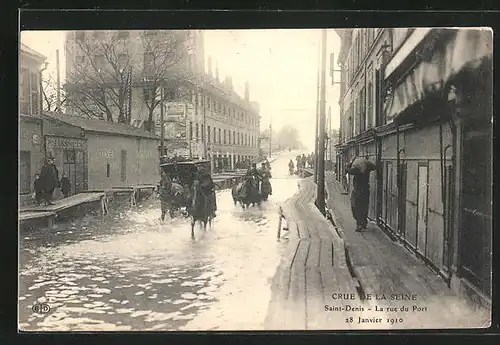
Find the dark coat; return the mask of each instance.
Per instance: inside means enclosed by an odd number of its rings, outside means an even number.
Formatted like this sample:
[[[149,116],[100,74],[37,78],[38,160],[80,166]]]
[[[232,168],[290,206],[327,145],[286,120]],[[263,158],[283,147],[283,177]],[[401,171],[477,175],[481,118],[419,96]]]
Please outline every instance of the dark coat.
[[[34,190],[36,194],[40,194],[43,193],[44,189],[43,185],[43,181],[39,178],[34,180]]]
[[[172,185],[172,180],[168,176],[166,177],[162,177],[160,181],[160,197],[162,201],[165,201],[169,199],[171,193]]]
[[[61,180],[61,189],[62,193],[69,193],[71,189],[71,186],[70,181],[68,177],[62,177]]]
[[[47,191],[52,191],[59,186],[59,173],[57,167],[53,164],[46,164],[42,167],[40,175],[40,179],[42,182],[43,188]]]

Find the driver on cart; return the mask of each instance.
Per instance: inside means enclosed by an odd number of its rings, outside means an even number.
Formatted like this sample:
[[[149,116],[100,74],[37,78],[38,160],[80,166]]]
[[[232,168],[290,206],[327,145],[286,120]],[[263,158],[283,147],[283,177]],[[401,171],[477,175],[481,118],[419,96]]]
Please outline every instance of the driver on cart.
[[[217,209],[215,190],[215,186],[212,178],[209,172],[205,170],[204,166],[198,166],[197,173],[197,177],[200,183],[201,188],[203,192],[207,197],[210,205],[211,215],[212,219],[216,217],[216,213],[215,212]]]

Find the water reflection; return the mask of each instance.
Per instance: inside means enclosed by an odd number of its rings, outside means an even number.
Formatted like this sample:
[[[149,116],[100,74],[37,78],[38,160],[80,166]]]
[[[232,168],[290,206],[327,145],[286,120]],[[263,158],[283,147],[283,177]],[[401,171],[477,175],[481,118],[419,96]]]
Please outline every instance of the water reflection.
[[[153,200],[144,203],[137,209],[113,212],[103,219],[91,216],[59,226],[54,230],[25,232],[21,237],[20,269],[20,327],[25,330],[67,331],[133,330],[262,329],[270,293],[270,280],[279,262],[283,244],[276,241],[275,236],[278,221],[277,204],[289,197],[294,190],[289,188],[290,180],[283,179],[273,182],[274,194],[263,207],[244,210],[234,206],[229,190],[218,193],[218,215],[212,227],[205,230],[196,228],[195,241],[191,241],[189,221],[180,217],[160,225],[158,218],[160,214],[158,202]],[[49,303],[52,311],[48,314],[37,314],[32,311],[33,303]]]

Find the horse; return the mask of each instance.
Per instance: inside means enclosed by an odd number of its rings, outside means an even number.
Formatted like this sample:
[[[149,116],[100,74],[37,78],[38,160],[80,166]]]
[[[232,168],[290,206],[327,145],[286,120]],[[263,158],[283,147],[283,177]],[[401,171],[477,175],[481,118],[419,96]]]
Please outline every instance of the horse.
[[[264,178],[261,184],[261,197],[263,201],[267,201],[268,199],[268,197],[271,193],[272,189],[271,184],[269,178]]]
[[[245,181],[240,183],[232,188],[232,195],[235,206],[239,202],[243,209],[248,208],[251,203],[254,207],[257,203],[259,206],[261,201],[259,196],[258,186],[255,186],[255,181],[250,179],[245,179]]]
[[[192,205],[189,211],[189,215],[191,216],[191,237],[194,238],[194,227],[196,222],[199,222],[202,226],[206,232],[207,224],[211,225],[212,218],[211,213],[209,197],[205,194],[200,186],[198,181],[195,181],[193,188],[193,198]]]
[[[186,195],[184,188],[180,183],[174,182],[173,181],[171,189],[171,192],[169,196],[170,201],[169,210],[169,214],[172,219],[175,211],[178,211],[183,207],[187,206],[187,199],[188,195]]]

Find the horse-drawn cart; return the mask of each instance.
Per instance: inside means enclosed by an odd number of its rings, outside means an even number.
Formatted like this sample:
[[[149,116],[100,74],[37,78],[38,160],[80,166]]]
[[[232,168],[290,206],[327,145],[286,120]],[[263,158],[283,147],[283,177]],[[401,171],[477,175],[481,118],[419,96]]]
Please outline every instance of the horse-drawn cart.
[[[162,172],[165,172],[169,176],[173,183],[172,184],[173,193],[171,202],[172,206],[170,213],[172,215],[174,210],[184,208],[187,210],[192,201],[193,191],[193,184],[196,179],[199,166],[203,166],[206,172],[210,173],[211,165],[209,160],[192,160],[180,158],[173,159],[169,159],[165,157],[161,157],[160,165]],[[160,186],[158,184],[158,190],[160,190]]]

